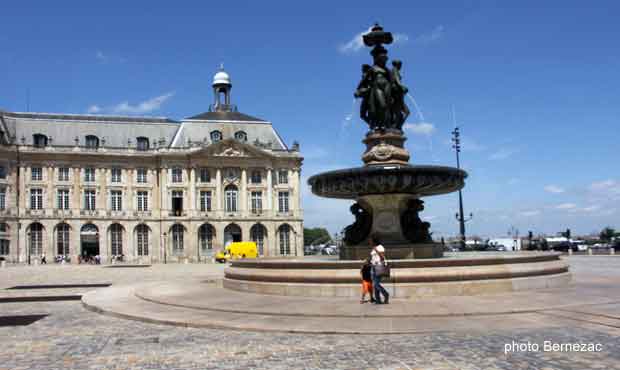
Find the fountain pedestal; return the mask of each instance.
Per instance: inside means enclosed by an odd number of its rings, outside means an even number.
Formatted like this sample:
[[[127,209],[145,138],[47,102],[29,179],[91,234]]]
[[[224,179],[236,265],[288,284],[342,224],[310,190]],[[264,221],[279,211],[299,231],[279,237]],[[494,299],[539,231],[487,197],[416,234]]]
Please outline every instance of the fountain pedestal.
[[[418,204],[422,202],[414,195],[402,193],[394,194],[381,194],[365,195],[358,197],[357,202],[363,209],[368,210],[372,218],[370,233],[378,237],[382,244],[386,249],[386,258],[391,259],[434,258],[439,258],[443,256],[443,246],[438,243],[433,243],[428,232],[429,224],[422,222],[417,215],[418,211],[410,208],[410,204]],[[361,242],[350,245],[345,245],[340,248],[340,258],[344,260],[358,260],[366,258],[371,251],[366,239]],[[407,219],[407,215],[418,219],[413,222]]]

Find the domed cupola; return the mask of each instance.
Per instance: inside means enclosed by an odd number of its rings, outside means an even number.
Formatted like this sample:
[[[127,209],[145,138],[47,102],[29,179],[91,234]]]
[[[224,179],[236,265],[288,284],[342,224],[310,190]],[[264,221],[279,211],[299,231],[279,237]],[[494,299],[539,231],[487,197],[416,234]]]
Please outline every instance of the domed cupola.
[[[212,107],[212,111],[233,111],[235,110],[233,106],[230,102],[230,93],[232,86],[231,79],[228,73],[224,70],[223,63],[218,72],[214,75],[213,80],[212,86],[214,90],[214,103]]]

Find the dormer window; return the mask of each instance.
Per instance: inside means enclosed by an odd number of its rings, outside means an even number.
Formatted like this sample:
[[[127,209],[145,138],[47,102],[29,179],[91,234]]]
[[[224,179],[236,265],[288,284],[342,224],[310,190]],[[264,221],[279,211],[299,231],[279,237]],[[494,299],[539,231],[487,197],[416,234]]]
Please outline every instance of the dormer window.
[[[99,146],[99,139],[97,136],[91,135],[87,135],[85,138],[85,143],[87,148],[93,149],[97,149]]]
[[[137,150],[141,151],[145,151],[149,149],[149,139],[145,137],[139,137],[135,140],[137,140]]]
[[[214,143],[222,140],[222,134],[221,132],[216,130],[217,131],[213,131],[210,133],[211,141]]]
[[[237,131],[235,134],[235,139],[242,142],[246,142],[247,140],[247,134],[243,131]]]
[[[42,134],[34,134],[33,137],[33,145],[36,147],[43,147],[47,146],[48,140],[47,136]]]

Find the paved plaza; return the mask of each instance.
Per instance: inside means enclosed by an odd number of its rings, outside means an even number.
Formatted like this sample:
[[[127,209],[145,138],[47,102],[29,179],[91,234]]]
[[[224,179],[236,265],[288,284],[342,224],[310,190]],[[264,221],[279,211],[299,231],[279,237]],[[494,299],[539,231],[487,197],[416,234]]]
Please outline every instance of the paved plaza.
[[[620,257],[586,256],[572,256],[569,260],[576,285],[583,289],[591,289],[601,295],[607,292],[609,301],[579,306],[580,296],[573,296],[574,304],[571,308],[481,316],[448,315],[423,319],[432,329],[404,334],[316,334],[186,327],[157,324],[119,318],[90,311],[78,300],[11,302],[11,298],[58,297],[78,296],[99,289],[102,293],[113,288],[159,281],[176,282],[185,280],[192,284],[215,280],[223,275],[223,265],[174,264],[137,268],[112,268],[101,266],[86,266],[52,265],[32,267],[8,267],[0,270],[0,318],[24,315],[47,315],[29,325],[14,326],[4,320],[0,329],[0,369],[482,369],[620,369],[620,298],[615,287],[620,279]],[[572,352],[544,351],[545,341],[555,344],[569,343],[600,344],[599,352]],[[112,284],[110,288],[94,287],[48,288],[34,289],[33,285],[52,285]],[[344,311],[361,309],[357,300],[340,301]],[[212,283],[205,283],[205,296],[214,288]],[[324,309],[328,315],[334,303],[327,301]],[[355,318],[362,328],[367,317]],[[407,302],[394,302],[394,311]],[[23,285],[27,289],[6,289]],[[367,305],[364,309],[383,308]],[[412,301],[411,306],[425,303]],[[541,303],[532,301],[533,308]],[[569,287],[567,294],[575,291]]]

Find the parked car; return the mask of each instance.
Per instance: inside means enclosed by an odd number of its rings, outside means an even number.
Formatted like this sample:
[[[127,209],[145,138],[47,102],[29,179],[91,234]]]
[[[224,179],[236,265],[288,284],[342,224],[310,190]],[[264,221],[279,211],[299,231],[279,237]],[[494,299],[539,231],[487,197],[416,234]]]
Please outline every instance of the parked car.
[[[578,246],[569,242],[561,242],[557,244],[552,246],[552,249],[555,251],[568,252],[569,248],[570,249],[574,252],[579,251]]]

